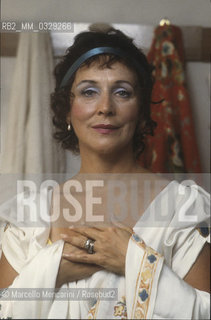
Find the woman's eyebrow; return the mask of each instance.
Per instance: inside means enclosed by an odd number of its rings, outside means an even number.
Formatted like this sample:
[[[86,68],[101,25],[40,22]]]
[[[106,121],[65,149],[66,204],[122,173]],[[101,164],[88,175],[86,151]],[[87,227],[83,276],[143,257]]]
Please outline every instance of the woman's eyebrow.
[[[83,80],[79,82],[76,86],[77,87],[85,83],[93,84],[97,84],[98,82],[94,80],[92,80],[86,79],[88,80]],[[118,80],[114,82],[116,83],[114,84],[122,84],[126,83],[132,86],[136,84],[133,84],[132,82],[125,80]]]
[[[114,82],[117,84],[124,84],[125,83],[131,85],[129,86],[134,86],[137,84],[126,80],[118,80]]]
[[[76,86],[77,87],[78,87],[85,83],[96,85],[97,83],[97,82],[93,80],[90,80],[86,79],[88,80],[83,80],[79,82]]]

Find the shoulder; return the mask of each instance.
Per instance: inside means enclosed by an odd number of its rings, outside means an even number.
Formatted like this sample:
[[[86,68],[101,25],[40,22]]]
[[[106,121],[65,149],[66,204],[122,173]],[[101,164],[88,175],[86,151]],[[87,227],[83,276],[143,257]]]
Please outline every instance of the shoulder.
[[[3,223],[8,223],[19,228],[32,227],[39,227],[46,226],[46,223],[49,223],[49,219],[47,218],[49,209],[49,205],[51,196],[51,192],[44,190],[41,192],[23,192],[16,195],[7,201],[0,205],[0,221]]]
[[[165,238],[164,242],[165,250],[171,252],[169,262],[171,265],[173,270],[182,278],[187,274],[197,259],[205,244],[210,241],[209,237],[210,229],[210,195],[201,187],[193,181],[186,180],[176,186],[175,209],[174,215],[169,224],[168,228],[165,233]]]
[[[19,252],[15,253],[19,248],[23,254],[22,255],[24,258],[28,249],[27,249],[31,244],[36,242],[38,247],[44,245],[46,240],[47,235],[49,232],[49,221],[48,198],[47,194],[35,192],[30,193],[26,192],[22,192],[14,196],[10,199],[0,205],[0,247],[7,252],[9,256],[11,254],[15,256]]]
[[[201,187],[191,180],[185,180],[181,183],[176,185],[175,212],[174,221],[178,223],[178,226],[187,227],[196,227],[200,225],[204,225],[205,221],[210,217],[210,194]]]

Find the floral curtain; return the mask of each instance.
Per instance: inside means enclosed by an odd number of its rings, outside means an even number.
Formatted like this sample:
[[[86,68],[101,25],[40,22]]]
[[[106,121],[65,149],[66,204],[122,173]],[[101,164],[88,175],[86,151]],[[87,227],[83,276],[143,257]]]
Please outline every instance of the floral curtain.
[[[191,112],[191,108],[185,80],[184,67],[184,54],[181,30],[177,27],[172,25],[164,25],[156,28],[153,42],[150,50],[148,54],[148,60],[155,68],[153,72],[155,79],[155,83],[153,91],[152,101],[156,102],[163,99],[163,102],[159,104],[152,104],[151,108],[152,112],[152,117],[157,123],[154,136],[147,137],[147,145],[146,149],[140,158],[140,162],[144,167],[149,169],[154,172],[168,173],[187,172],[197,173],[201,172],[198,152],[196,142]]]

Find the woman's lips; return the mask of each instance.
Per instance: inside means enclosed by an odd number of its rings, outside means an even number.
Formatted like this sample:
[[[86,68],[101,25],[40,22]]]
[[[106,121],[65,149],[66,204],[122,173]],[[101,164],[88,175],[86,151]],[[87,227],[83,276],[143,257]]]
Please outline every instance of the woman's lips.
[[[99,133],[103,134],[107,134],[112,133],[118,129],[119,129],[119,127],[108,124],[109,125],[103,124],[99,124],[92,127],[92,128],[96,130]]]

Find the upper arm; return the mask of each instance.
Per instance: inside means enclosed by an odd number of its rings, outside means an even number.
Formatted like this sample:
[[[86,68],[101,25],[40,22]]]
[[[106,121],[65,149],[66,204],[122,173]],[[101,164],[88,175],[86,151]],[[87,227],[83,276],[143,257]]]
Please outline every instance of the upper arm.
[[[2,251],[2,255],[0,261],[0,275],[1,273],[0,282],[0,288],[6,288],[11,285],[14,280],[17,276],[18,274],[14,269],[9,263],[6,258],[3,252]]]
[[[203,248],[196,261],[188,273],[185,277],[184,280],[193,287],[200,290],[208,292],[210,292],[210,244],[206,243]]]

